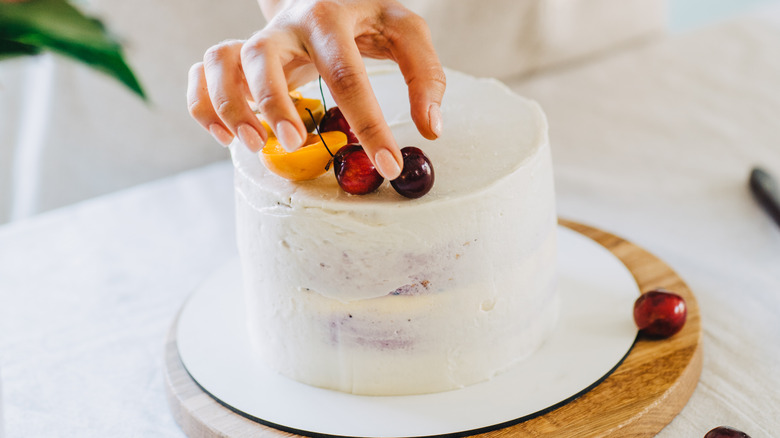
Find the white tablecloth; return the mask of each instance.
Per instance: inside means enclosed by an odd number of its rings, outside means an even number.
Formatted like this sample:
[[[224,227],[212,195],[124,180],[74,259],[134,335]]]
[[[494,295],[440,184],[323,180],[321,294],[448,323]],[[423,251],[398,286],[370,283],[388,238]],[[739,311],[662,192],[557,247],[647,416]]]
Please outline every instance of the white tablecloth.
[[[731,424],[758,438],[780,436],[780,228],[760,209],[748,190],[747,181],[751,166],[762,165],[780,175],[780,27],[757,21],[727,23],[583,66],[519,84],[515,89],[540,101],[550,120],[559,214],[620,234],[658,255],[678,271],[699,299],[704,330],[704,366],[701,381],[690,403],[662,435],[668,437],[698,437],[719,424]]]
[[[685,409],[659,436],[666,437],[698,437],[717,425],[728,424],[748,432],[754,438],[780,435],[780,230],[752,200],[745,181],[751,165],[759,164],[780,173],[780,29],[759,23],[730,23],[540,78],[514,84],[516,89],[540,101],[549,115],[553,145],[560,215],[615,232],[651,250],[674,267],[691,286],[700,303],[704,332],[704,368],[699,385]],[[168,410],[163,389],[162,349],[168,327],[186,296],[218,266],[235,254],[231,165],[221,163],[82,203],[0,228],[0,368],[6,433],[11,437],[77,436],[82,437],[182,437]]]
[[[232,164],[222,163],[114,195],[99,198],[0,229],[0,369],[2,374],[3,406],[8,437],[183,437],[166,404],[163,381],[163,343],[173,318],[185,298],[219,265],[235,254],[233,219]]]

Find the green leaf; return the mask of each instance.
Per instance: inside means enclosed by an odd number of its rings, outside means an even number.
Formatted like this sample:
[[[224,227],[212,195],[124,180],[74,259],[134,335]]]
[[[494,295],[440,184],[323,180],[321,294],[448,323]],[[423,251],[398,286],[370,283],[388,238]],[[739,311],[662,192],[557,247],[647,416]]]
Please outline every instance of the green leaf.
[[[17,42],[0,39],[0,60],[21,55],[33,55],[40,52],[40,47],[29,45]]]
[[[20,2],[0,2],[0,59],[5,57],[37,53],[44,48],[74,58],[114,77],[142,98],[146,99],[143,89],[124,58],[121,46],[113,36],[108,33],[100,21],[87,17],[65,0],[29,0]]]

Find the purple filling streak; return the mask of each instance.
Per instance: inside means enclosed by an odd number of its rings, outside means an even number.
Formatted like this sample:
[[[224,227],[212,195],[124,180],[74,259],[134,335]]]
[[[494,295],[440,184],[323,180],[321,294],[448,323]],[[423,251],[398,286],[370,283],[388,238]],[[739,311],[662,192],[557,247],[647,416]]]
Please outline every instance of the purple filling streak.
[[[398,325],[392,321],[385,321],[381,323],[361,321],[349,314],[347,316],[329,324],[331,341],[334,346],[343,345],[355,345],[380,350],[407,350],[412,348],[414,340],[404,335],[404,327]],[[404,319],[404,325],[412,319]]]
[[[425,293],[429,290],[430,286],[430,282],[427,280],[422,280],[422,281],[415,283],[405,285],[398,288],[388,294],[389,295],[403,295],[407,296],[414,295],[419,295]]]

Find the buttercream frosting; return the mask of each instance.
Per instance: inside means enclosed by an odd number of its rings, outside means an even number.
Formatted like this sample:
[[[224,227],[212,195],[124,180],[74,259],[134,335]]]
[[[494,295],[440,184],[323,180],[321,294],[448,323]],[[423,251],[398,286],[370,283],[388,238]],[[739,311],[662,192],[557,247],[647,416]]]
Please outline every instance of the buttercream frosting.
[[[422,198],[411,200],[396,194],[387,181],[377,192],[359,197],[341,191],[331,173],[306,182],[289,182],[266,170],[256,155],[239,145],[231,146],[236,172],[237,239],[244,273],[250,336],[258,356],[278,371],[301,382],[352,393],[378,395],[423,393],[453,389],[485,380],[531,354],[553,328],[557,313],[555,282],[555,206],[546,118],[537,104],[514,94],[501,83],[447,70],[448,87],[441,107],[444,124],[441,137],[433,142],[422,138],[411,119],[405,81],[396,68],[374,70],[369,78],[386,120],[400,146],[412,145],[423,149],[435,167],[436,179],[433,189]],[[320,96],[316,83],[300,89],[307,98]]]

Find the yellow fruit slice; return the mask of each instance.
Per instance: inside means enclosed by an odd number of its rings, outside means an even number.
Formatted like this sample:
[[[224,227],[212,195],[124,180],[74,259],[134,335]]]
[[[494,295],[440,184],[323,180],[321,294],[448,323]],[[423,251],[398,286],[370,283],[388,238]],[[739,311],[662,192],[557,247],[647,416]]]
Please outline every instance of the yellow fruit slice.
[[[327,146],[327,150],[317,134],[309,134],[304,146],[294,152],[287,152],[275,137],[269,138],[264,147],[259,153],[261,160],[270,171],[286,179],[293,181],[300,181],[313,179],[318,177],[326,172],[325,167],[332,158],[328,150],[334,154],[342,147],[347,144],[347,136],[340,131],[322,132],[322,136]]]
[[[304,97],[297,98],[293,97],[293,102],[299,115],[304,123],[309,132],[313,132],[325,114],[324,104],[320,100],[316,99],[302,98]],[[314,120],[312,118],[308,113],[307,109],[311,110]]]
[[[303,122],[308,132],[313,132],[324,116],[325,112],[324,106],[320,100],[305,98],[297,91],[291,91],[289,94],[299,116]],[[260,114],[257,115],[266,131],[270,137],[276,137],[274,132]],[[307,109],[311,110],[314,121],[308,113]]]

